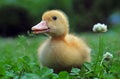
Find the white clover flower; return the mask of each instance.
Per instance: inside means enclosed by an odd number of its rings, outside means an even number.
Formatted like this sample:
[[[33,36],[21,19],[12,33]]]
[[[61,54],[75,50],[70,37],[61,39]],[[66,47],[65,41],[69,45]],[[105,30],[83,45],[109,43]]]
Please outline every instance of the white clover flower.
[[[92,30],[94,31],[92,32],[106,32],[107,30],[107,25],[99,23],[98,23],[94,25]]]
[[[104,59],[109,60],[113,58],[113,54],[109,53],[111,52],[106,52],[103,56]]]

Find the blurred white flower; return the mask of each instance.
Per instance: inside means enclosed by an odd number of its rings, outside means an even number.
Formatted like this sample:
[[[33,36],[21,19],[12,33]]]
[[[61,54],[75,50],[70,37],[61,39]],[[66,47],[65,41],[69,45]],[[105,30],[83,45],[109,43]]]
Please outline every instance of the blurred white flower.
[[[105,52],[107,53],[103,54],[103,57],[100,63],[100,65],[101,67],[104,60],[108,61],[112,59],[113,58],[113,54],[109,53],[111,52]]]
[[[92,32],[106,32],[107,30],[107,25],[99,23],[98,23],[94,25],[92,30],[94,31]]]
[[[113,58],[113,54],[109,53],[111,52],[106,52],[103,56],[104,59],[109,60]]]

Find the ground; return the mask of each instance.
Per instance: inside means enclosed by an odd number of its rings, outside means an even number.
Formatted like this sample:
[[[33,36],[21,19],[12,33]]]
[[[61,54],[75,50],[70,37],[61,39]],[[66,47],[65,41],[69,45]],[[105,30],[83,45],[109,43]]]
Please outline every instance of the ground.
[[[37,49],[42,42],[48,38],[44,35],[30,35],[24,36],[26,35],[21,35],[15,38],[0,38],[0,79],[119,79],[120,77],[120,66],[120,43],[120,32],[119,28],[115,29],[116,28],[112,28],[105,33],[85,33],[75,34],[78,36],[82,37],[86,40],[88,44],[92,49],[92,62],[90,63],[85,63],[82,68],[82,69],[73,68],[70,72],[63,71],[57,74],[52,72],[54,71],[53,70],[45,67],[40,67],[39,64],[37,57]],[[109,60],[104,60],[102,61],[103,57],[103,53],[104,54],[107,52],[111,52],[109,53],[113,54],[113,58]],[[101,63],[102,62],[102,65]]]

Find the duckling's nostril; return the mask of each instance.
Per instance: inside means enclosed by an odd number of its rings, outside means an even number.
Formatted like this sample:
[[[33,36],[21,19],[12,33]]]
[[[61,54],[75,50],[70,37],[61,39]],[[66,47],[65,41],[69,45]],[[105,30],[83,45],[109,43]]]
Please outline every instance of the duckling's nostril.
[[[46,26],[47,26],[46,21],[41,21],[41,25]]]

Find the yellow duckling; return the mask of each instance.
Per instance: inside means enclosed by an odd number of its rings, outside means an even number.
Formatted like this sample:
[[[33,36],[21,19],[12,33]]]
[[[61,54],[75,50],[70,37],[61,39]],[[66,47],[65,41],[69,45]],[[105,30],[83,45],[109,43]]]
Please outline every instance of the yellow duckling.
[[[51,10],[46,12],[45,12],[42,17],[42,21],[38,24],[37,25],[32,27],[33,33],[36,34],[42,33],[46,33],[51,36],[48,40],[47,40],[39,47],[38,54],[40,62],[43,66],[46,66],[52,68],[57,72],[64,70],[69,70],[73,67],[79,67],[85,62],[89,62],[91,61],[90,52],[91,50],[83,40],[73,35],[69,34],[69,23],[67,17],[62,11],[58,10]]]

